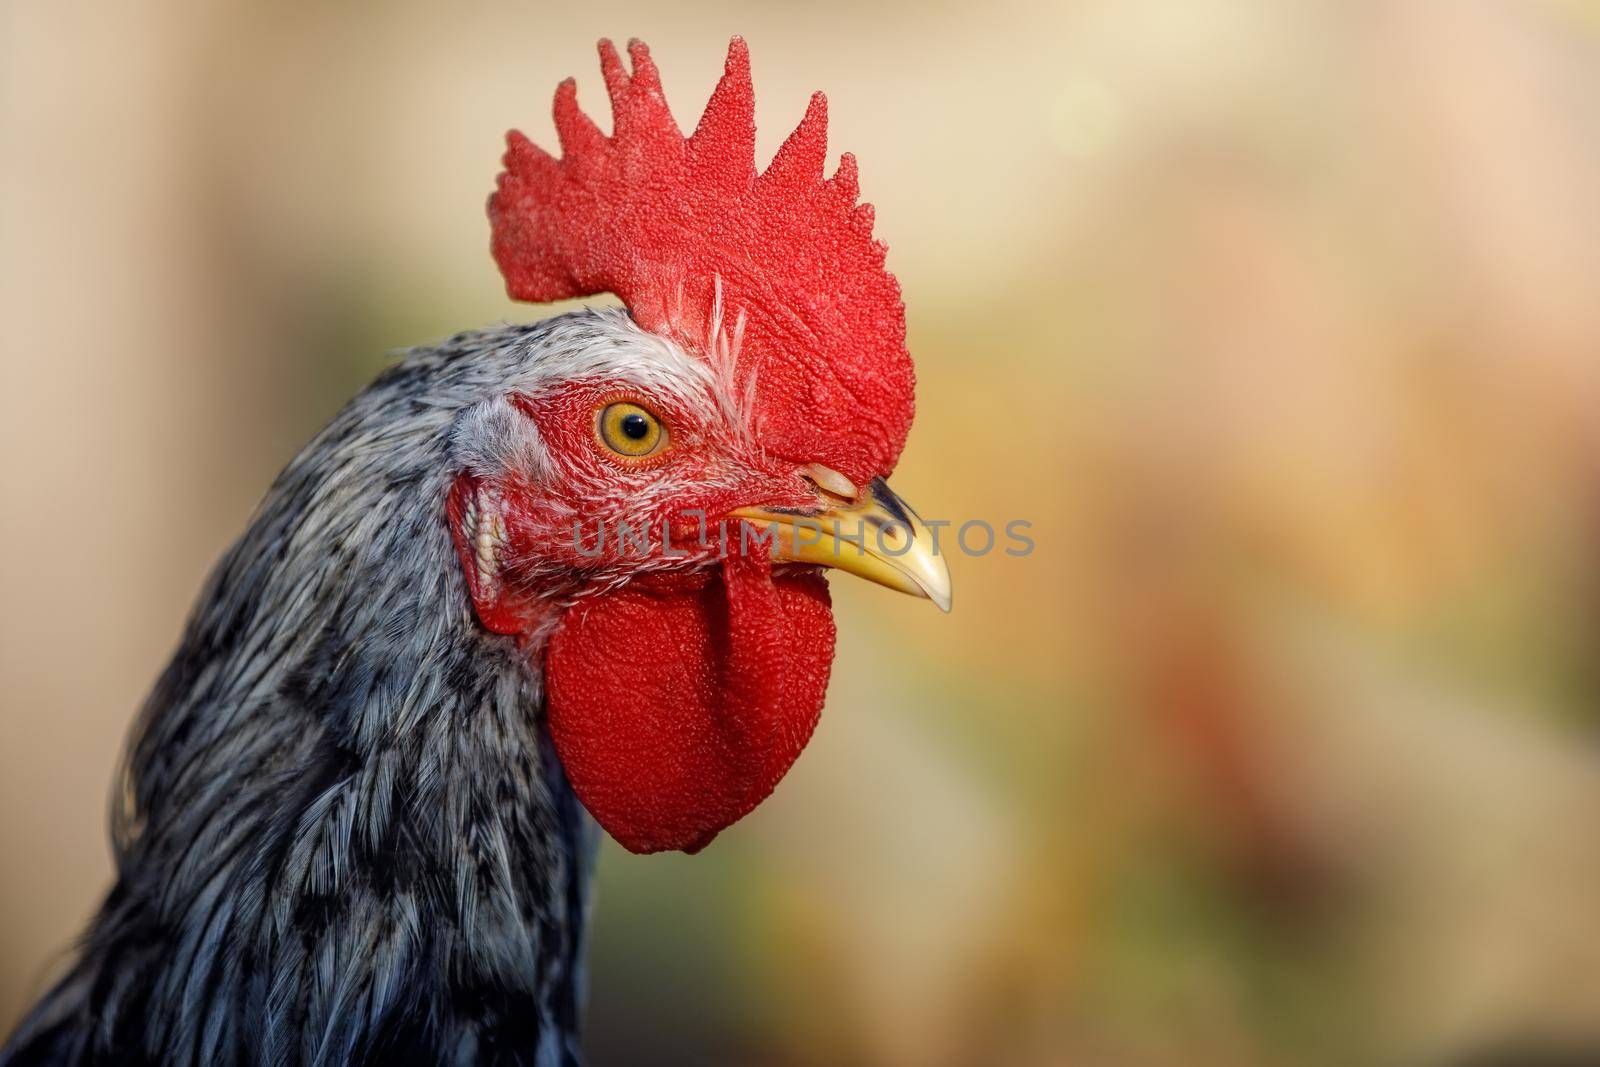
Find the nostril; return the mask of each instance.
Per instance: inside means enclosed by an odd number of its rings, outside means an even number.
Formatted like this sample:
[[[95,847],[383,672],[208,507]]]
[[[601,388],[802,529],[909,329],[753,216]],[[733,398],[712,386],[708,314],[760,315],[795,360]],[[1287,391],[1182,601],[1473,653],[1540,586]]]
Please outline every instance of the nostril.
[[[844,503],[855,503],[860,499],[861,493],[857,486],[845,476],[820,464],[812,463],[801,467],[798,473],[813,484],[819,491]]]

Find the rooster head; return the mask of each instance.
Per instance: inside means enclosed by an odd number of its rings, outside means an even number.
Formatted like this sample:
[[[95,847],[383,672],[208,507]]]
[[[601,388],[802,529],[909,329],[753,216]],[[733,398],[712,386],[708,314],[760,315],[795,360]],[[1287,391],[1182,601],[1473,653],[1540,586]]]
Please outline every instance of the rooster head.
[[[599,48],[615,126],[608,137],[579,108],[571,79],[556,89],[554,112],[562,153],[558,160],[513,131],[490,211],[493,253],[513,298],[535,302],[614,292],[627,311],[591,314],[566,326],[536,378],[484,407],[461,433],[465,456],[448,501],[448,519],[478,619],[487,630],[516,637],[542,662],[549,731],[575,793],[601,825],[630,851],[697,850],[767,797],[798,755],[818,722],[833,654],[834,629],[823,568],[836,568],[949,606],[949,576],[927,527],[885,484],[912,423],[914,381],[898,284],[884,268],[885,247],[872,239],[872,207],[858,203],[855,160],[847,154],[825,179],[826,109],[820,93],[765,171],[755,169],[753,98],[745,43],[735,37],[720,81],[694,133],[682,135],[669,112],[646,46],[630,42],[631,74],[607,40]]]

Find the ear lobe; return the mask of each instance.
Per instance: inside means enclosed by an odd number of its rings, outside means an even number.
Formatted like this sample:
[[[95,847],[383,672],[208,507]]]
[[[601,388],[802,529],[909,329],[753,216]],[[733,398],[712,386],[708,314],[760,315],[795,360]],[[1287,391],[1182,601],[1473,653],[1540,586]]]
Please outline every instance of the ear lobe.
[[[446,508],[447,519],[476,615],[485,628],[497,634],[514,635],[525,631],[527,620],[520,599],[512,595],[503,578],[501,555],[506,545],[505,526],[495,496],[479,478],[464,472],[457,476],[447,497]]]

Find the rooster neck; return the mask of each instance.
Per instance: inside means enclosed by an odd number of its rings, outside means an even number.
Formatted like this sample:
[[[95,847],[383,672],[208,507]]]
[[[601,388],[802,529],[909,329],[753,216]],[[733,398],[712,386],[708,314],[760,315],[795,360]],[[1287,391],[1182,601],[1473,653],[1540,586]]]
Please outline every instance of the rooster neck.
[[[245,534],[218,565],[131,741],[123,804],[114,818],[119,880],[86,937],[83,959],[27,1021],[17,1040],[90,1053],[140,1050],[164,1063],[405,1061],[570,1063],[576,1059],[584,923],[596,830],[572,794],[544,731],[540,632],[513,640],[477,628],[442,513],[451,473],[446,443],[452,416],[505,372],[494,361],[524,358],[543,324],[459,338],[443,348],[415,353],[355,399],[282,473]]]

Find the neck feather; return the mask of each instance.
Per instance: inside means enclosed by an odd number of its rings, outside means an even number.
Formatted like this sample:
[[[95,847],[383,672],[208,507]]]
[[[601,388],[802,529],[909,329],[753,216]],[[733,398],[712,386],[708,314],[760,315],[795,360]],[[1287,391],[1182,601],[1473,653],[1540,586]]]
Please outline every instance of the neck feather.
[[[220,562],[134,733],[114,828],[119,880],[87,936],[83,959],[25,1026],[84,1051],[140,1048],[164,1062],[336,1062],[365,1058],[481,1062],[513,1049],[523,1062],[562,1063],[574,1058],[581,980],[582,929],[595,831],[569,789],[543,729],[539,640],[491,636],[476,626],[444,519],[450,421],[490,381],[480,365],[530,329],[516,328],[413,354],[353,401],[281,474],[243,537]]]

